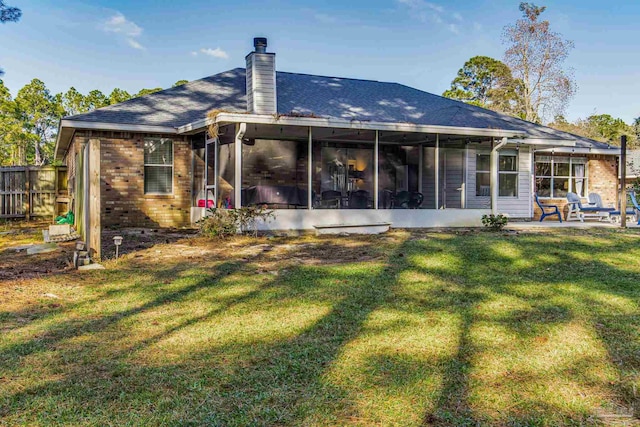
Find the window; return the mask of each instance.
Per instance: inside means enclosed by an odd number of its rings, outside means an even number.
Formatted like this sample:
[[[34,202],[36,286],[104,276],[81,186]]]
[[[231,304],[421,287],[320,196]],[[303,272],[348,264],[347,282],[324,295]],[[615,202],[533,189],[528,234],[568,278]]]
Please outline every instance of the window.
[[[476,161],[476,196],[491,196],[490,187],[490,154],[477,154]]]
[[[573,192],[582,197],[586,197],[587,189],[586,158],[574,157],[540,156],[536,156],[535,165],[535,174],[536,190],[539,197],[556,198],[561,198],[566,197],[567,192]]]
[[[173,190],[173,145],[172,140],[161,138],[148,138],[144,140],[144,190],[145,194],[172,194]]]
[[[517,189],[518,185],[518,159],[517,152],[505,151],[501,151],[499,157],[498,179],[499,183],[499,196],[506,197],[517,197],[518,193]]]

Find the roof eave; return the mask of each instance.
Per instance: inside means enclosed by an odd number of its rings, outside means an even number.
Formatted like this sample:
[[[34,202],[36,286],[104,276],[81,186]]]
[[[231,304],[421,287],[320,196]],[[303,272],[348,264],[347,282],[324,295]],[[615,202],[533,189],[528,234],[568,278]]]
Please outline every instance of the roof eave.
[[[348,129],[389,131],[459,135],[471,136],[504,137],[510,138],[525,137],[524,133],[516,130],[479,128],[415,124],[409,123],[351,120],[338,118],[304,117],[295,117],[276,115],[268,115],[237,113],[220,113],[215,117],[215,124],[236,123],[266,124],[288,126],[303,126]],[[198,132],[214,122],[214,120],[207,118],[178,127],[177,132],[186,134]]]
[[[174,127],[150,125],[111,123],[107,122],[93,122],[65,119],[59,121],[58,134],[54,154],[54,158],[61,161],[66,153],[71,142],[72,137],[75,130],[100,130],[111,131],[134,132],[139,132],[163,134],[176,134],[178,130]]]

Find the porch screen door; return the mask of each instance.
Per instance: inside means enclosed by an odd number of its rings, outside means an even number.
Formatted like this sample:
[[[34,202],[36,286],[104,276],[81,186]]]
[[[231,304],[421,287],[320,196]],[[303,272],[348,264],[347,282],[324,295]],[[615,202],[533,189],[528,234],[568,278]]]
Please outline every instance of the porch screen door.
[[[205,144],[205,193],[206,205],[207,207],[211,206],[210,200],[213,201],[213,205],[215,208],[218,199],[217,188],[218,164],[217,160],[218,146],[218,142],[217,138],[207,138]]]
[[[440,208],[450,208],[457,209],[464,208],[464,199],[463,195],[464,187],[464,171],[465,149],[447,148],[441,150],[440,169]]]

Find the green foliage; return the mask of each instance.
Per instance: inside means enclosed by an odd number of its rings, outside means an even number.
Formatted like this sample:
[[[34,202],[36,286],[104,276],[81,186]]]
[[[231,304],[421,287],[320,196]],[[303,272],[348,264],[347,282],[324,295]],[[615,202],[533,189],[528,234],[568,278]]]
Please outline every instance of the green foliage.
[[[24,86],[18,93],[15,99],[15,103],[17,107],[17,113],[27,141],[27,160],[30,164],[32,160],[35,165],[41,165],[50,160],[57,129],[58,121],[65,113],[61,103],[61,96],[53,96],[41,80],[33,79],[30,83]]]
[[[272,210],[267,210],[265,206],[251,206],[234,209],[229,209],[213,208],[207,209],[207,216],[198,222],[200,233],[205,236],[213,238],[226,238],[239,233],[251,233],[257,237],[257,222],[260,220],[266,222],[274,218],[274,214]]]
[[[500,61],[486,56],[475,56],[468,60],[458,72],[449,89],[442,94],[446,97],[459,100],[467,103],[508,113],[512,113],[519,106],[518,83],[513,77],[511,71],[507,65]]]
[[[19,8],[6,5],[4,1],[0,0],[0,23],[13,22],[17,22],[21,18],[22,14],[21,10]]]
[[[500,231],[507,225],[508,221],[508,217],[504,215],[500,214],[495,215],[492,214],[488,215],[482,215],[482,224],[487,228],[493,231]]]
[[[585,119],[579,119],[572,123],[568,122],[563,116],[558,116],[547,126],[563,131],[568,132],[596,140],[610,143],[614,145],[619,145],[621,135],[627,135],[629,147],[638,147],[638,124],[630,125],[626,123],[620,118],[615,118],[608,114],[590,115]]]
[[[117,104],[128,100],[132,98],[132,96],[126,91],[122,89],[118,88],[114,88],[108,98],[108,101],[110,105]]]
[[[139,97],[154,93],[161,91],[164,88],[157,87],[155,88],[148,89],[146,88],[141,90],[133,97]]]
[[[188,80],[179,80],[175,82],[172,87],[175,87],[180,86],[189,82]]]

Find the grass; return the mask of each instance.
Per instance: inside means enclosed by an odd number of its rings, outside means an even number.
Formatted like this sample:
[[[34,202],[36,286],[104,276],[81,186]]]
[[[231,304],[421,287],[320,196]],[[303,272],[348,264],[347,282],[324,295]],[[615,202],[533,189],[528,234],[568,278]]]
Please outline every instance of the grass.
[[[107,270],[85,273],[47,274],[38,278],[0,282],[0,425],[398,425],[505,426],[634,424],[640,405],[636,397],[640,368],[640,240],[634,232],[557,230],[552,234],[505,235],[483,232],[396,232],[376,237],[239,239],[223,244],[196,238],[160,245],[106,263]],[[11,236],[0,236],[0,248],[6,247]]]

